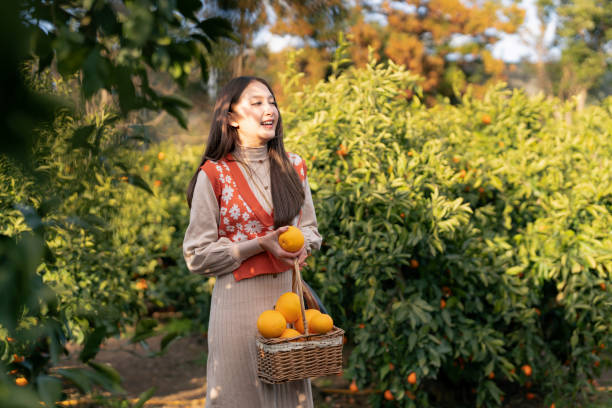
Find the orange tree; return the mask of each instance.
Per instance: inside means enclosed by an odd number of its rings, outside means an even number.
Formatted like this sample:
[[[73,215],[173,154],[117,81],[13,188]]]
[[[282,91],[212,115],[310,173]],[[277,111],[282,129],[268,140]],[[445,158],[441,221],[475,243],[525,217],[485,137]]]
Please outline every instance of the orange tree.
[[[155,334],[165,334],[160,352],[176,337],[206,325],[211,287],[201,283],[201,277],[189,273],[183,262],[181,244],[188,217],[188,211],[183,195],[185,181],[197,154],[193,151],[191,162],[170,145],[146,150],[141,128],[127,125],[105,107],[82,120],[66,110],[56,113],[54,122],[41,130],[32,155],[37,172],[32,174],[17,161],[0,156],[0,226],[3,279],[0,283],[3,324],[0,328],[0,363],[7,368],[0,373],[0,400],[2,406],[38,406],[38,398],[49,406],[62,399],[62,381],[67,381],[84,393],[91,391],[93,385],[100,385],[113,392],[121,392],[119,375],[110,367],[97,364],[93,361],[104,339],[126,333],[126,327],[135,326],[132,342],[142,341]],[[89,365],[89,369],[61,369],[49,374],[49,367],[58,361],[67,340],[84,346],[78,358]],[[43,74],[31,87],[45,89],[52,78],[58,94],[68,94],[75,84]],[[155,311],[171,311],[181,313],[160,330],[153,316]],[[100,154],[90,154],[89,143],[98,143]],[[97,124],[90,126],[79,126],[83,121]]]
[[[150,190],[143,178],[133,171],[129,162],[121,161],[125,149],[134,148],[133,141],[142,138],[134,128],[119,125],[121,118],[138,109],[164,110],[186,126],[184,111],[190,104],[179,97],[161,94],[149,82],[149,70],[168,72],[178,85],[184,85],[189,72],[198,65],[206,78],[208,50],[219,37],[231,37],[230,23],[220,18],[200,19],[197,15],[201,1],[170,2],[147,0],[137,2],[68,0],[46,1],[26,0],[0,3],[0,35],[5,56],[2,68],[3,114],[0,126],[4,141],[0,146],[0,276],[0,405],[10,407],[50,406],[62,398],[62,381],[67,380],[83,391],[91,390],[92,384],[102,385],[111,390],[119,390],[117,372],[91,361],[104,338],[117,334],[126,323],[134,322],[146,312],[146,303],[133,292],[144,289],[145,283],[130,285],[130,275],[142,260],[126,259],[114,244],[131,245],[124,232],[118,240],[112,220],[118,217],[116,183],[123,180],[144,190]],[[92,370],[70,369],[48,374],[49,364],[57,361],[68,339],[84,343],[81,361],[90,363]],[[62,81],[55,78],[40,87],[37,79],[30,82],[30,67],[44,74],[49,66],[71,82],[69,97],[58,103],[58,89]],[[135,341],[149,335],[154,322],[146,320],[137,326]],[[92,102],[99,97],[114,108],[97,110]],[[185,324],[173,326],[168,339],[185,329]],[[146,250],[158,250],[153,242]]]
[[[588,393],[602,366],[608,363],[602,353],[610,339],[612,248],[612,161],[612,100],[575,114],[572,105],[531,97],[499,87],[490,89],[482,100],[466,94],[458,106],[443,103],[429,110],[416,98],[407,102],[404,90],[411,89],[418,95],[418,79],[395,64],[380,65],[371,60],[364,69],[351,69],[299,90],[300,74],[290,70],[285,77],[288,100],[283,112],[289,147],[306,158],[323,244],[321,251],[311,260],[304,276],[316,287],[338,324],[347,330],[351,353],[346,375],[360,387],[381,391],[372,397],[376,406],[500,406],[505,397],[521,395],[561,406],[560,399],[576,404]]]

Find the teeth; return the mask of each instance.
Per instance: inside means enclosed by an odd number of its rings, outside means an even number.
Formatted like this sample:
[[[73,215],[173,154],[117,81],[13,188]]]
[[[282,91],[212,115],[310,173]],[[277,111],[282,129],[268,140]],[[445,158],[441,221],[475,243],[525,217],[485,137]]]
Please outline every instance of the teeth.
[[[261,122],[265,125],[272,125],[273,123],[273,121],[269,120],[271,121],[267,121]]]

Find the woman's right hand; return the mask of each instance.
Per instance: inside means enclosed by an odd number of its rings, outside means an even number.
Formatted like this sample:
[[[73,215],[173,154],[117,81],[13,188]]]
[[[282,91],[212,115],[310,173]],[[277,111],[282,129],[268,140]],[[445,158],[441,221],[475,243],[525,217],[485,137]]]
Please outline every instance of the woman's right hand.
[[[278,239],[279,235],[288,230],[288,226],[283,226],[263,236],[257,238],[260,245],[263,249],[271,253],[275,257],[290,266],[294,266],[294,260],[300,256],[301,250],[293,253],[285,250],[280,246]]]

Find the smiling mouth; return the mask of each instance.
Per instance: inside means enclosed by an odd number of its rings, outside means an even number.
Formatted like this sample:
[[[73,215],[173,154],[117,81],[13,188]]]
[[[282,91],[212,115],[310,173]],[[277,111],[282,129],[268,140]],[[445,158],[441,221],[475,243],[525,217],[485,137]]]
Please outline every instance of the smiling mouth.
[[[274,122],[273,120],[268,120],[261,122],[262,125],[267,126],[271,126],[275,123]]]

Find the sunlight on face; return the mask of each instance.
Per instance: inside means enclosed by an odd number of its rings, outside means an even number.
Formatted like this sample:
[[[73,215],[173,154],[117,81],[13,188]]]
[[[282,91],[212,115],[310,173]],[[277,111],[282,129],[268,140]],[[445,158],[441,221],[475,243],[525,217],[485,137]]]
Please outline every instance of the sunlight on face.
[[[237,129],[241,145],[249,147],[257,147],[265,144],[275,136],[276,127],[278,123],[279,114],[274,97],[263,83],[256,81],[252,81],[245,89],[237,102],[232,105],[230,115],[230,125]]]

